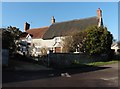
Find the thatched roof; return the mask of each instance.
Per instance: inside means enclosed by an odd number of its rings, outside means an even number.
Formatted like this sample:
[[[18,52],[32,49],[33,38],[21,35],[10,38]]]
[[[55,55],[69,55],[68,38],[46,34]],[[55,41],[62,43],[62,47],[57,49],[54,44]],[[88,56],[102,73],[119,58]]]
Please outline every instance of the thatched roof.
[[[98,25],[98,21],[97,17],[89,17],[91,18],[80,19],[74,20],[63,22],[55,23],[51,25],[43,36],[43,39],[51,39],[55,37],[64,36],[70,35],[68,34],[71,32],[75,32],[80,31],[86,29],[86,27],[93,25]]]

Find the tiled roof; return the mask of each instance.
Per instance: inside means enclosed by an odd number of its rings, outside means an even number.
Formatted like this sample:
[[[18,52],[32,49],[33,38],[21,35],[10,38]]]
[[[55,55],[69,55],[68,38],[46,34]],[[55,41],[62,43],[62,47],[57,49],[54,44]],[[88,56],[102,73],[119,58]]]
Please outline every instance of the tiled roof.
[[[22,39],[27,38],[25,37],[29,34],[25,32],[21,33],[23,34],[20,34],[20,39]]]
[[[26,31],[27,33],[32,35],[32,38],[42,38],[45,33],[48,29],[50,27],[44,27],[42,28],[36,28],[30,29]]]
[[[87,27],[93,25],[98,25],[98,18],[96,17],[91,17],[89,18],[81,19],[68,21],[64,22],[56,23],[52,24],[46,32],[43,37],[43,39],[51,39],[55,37],[62,36],[70,35],[68,34],[71,32],[76,32],[82,30],[83,30]]]

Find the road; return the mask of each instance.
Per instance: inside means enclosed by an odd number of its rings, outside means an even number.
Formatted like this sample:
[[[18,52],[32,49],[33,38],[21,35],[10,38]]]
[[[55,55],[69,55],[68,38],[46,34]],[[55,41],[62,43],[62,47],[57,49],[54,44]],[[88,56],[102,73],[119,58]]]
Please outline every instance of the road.
[[[35,65],[34,68],[30,68],[30,65],[34,65],[33,64],[29,64],[28,68],[24,69],[26,68],[20,69],[21,68],[16,68],[16,70],[3,70],[3,80],[2,87],[118,87],[118,63],[114,63],[116,64],[112,64],[99,67],[86,67],[76,68],[60,70],[61,69],[54,69],[42,67],[39,65],[34,64]],[[71,76],[64,76],[65,73],[69,74]]]

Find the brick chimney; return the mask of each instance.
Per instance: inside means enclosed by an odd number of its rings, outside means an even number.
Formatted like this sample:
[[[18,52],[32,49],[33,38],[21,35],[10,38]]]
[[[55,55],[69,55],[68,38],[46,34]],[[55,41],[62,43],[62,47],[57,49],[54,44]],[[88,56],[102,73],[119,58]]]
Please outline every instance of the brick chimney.
[[[97,11],[98,18],[102,17],[102,11],[99,7]]]
[[[99,27],[103,26],[103,22],[102,15],[102,11],[99,7],[97,11],[98,23],[98,27]]]
[[[52,17],[51,22],[53,25],[55,23],[55,19],[53,15]]]
[[[25,32],[30,28],[30,24],[26,22],[25,22],[24,26],[24,30]]]

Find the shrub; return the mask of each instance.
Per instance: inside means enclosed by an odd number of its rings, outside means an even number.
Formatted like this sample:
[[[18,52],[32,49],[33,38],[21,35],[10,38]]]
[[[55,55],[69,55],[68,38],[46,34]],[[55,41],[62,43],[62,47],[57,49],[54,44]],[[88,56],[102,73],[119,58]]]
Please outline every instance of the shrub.
[[[45,48],[41,48],[41,55],[43,56],[47,55],[47,49]]]
[[[111,33],[108,31],[106,27],[99,27],[99,28],[96,26],[92,26],[90,27],[85,30],[87,34],[86,37],[86,41],[85,39],[84,46],[85,52],[91,55],[100,54],[104,54],[102,53],[106,54],[109,54],[111,51],[111,46],[113,37]]]

